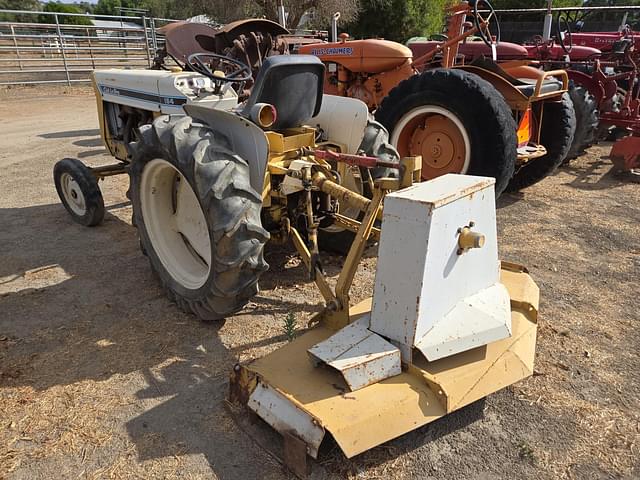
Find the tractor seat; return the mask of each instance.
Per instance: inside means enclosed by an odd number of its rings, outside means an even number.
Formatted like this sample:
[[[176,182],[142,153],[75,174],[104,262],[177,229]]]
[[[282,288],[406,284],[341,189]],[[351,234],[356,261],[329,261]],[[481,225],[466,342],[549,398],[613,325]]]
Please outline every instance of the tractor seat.
[[[626,52],[633,44],[632,40],[627,38],[624,38],[614,42],[612,46],[612,50],[614,54],[622,55],[626,53]]]
[[[519,84],[514,85],[521,93],[527,97],[531,97],[535,92],[536,80],[529,78],[517,78]],[[563,85],[562,82],[557,80],[553,78],[548,78],[544,80],[540,90],[540,94],[544,94],[556,92],[561,90]]]
[[[276,121],[270,128],[274,130],[280,130],[298,127],[302,125],[319,113],[322,103],[325,67],[318,57],[310,55],[279,55],[266,58],[259,71],[250,95],[243,108],[242,115],[248,117],[252,107],[258,103],[267,103],[273,105],[276,110]]]

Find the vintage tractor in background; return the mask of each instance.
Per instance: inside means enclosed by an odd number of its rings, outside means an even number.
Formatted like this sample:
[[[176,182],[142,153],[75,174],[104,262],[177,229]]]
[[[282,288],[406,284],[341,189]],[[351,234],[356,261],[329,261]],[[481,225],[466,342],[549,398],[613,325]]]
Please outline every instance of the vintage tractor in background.
[[[264,59],[248,99],[239,104],[237,90],[252,77],[251,68],[236,59],[216,54],[192,54],[186,59],[192,70],[104,70],[93,73],[101,132],[106,148],[119,161],[113,165],[91,168],[76,159],[63,159],[54,166],[54,181],[63,204],[76,222],[89,226],[99,224],[104,214],[104,204],[97,180],[109,175],[128,174],[131,182],[129,193],[133,206],[133,222],[139,232],[141,247],[169,296],[179,307],[204,319],[220,319],[239,310],[256,291],[258,277],[268,267],[262,258],[262,247],[269,238],[282,241],[292,238],[315,278],[322,269],[319,257],[318,236],[338,236],[348,252],[353,239],[342,236],[343,231],[358,232],[357,221],[343,213],[364,211],[372,200],[362,195],[367,180],[373,197],[374,181],[360,174],[370,168],[378,172],[377,178],[403,175],[396,151],[386,142],[387,132],[371,119],[365,104],[357,100],[322,95],[323,65],[315,56],[274,56]],[[208,69],[213,61],[226,71]],[[353,156],[356,152],[370,154],[363,157]],[[326,282],[321,283],[321,291],[327,292]],[[374,238],[380,230],[373,228]]]
[[[640,92],[638,85],[640,74],[637,64],[640,60],[639,41],[627,24],[617,32],[603,33],[572,33],[571,24],[564,15],[558,15],[554,21],[549,5],[542,35],[534,38],[532,45],[525,45],[530,59],[537,60],[543,68],[550,70],[565,68],[571,81],[570,94],[575,108],[577,123],[573,145],[566,159],[573,159],[601,137],[615,141],[610,156],[618,168],[625,170],[638,167],[640,160]],[[551,27],[555,23],[555,35],[551,36]],[[604,50],[596,49],[596,45],[601,46]]]
[[[463,63],[458,50],[465,46],[464,40],[476,34],[483,41],[466,43],[486,47],[494,57],[499,45],[499,27],[492,7],[488,1],[480,0],[472,4],[462,2],[450,8],[446,41],[415,42],[406,47],[398,43],[377,39],[351,40],[343,33],[339,42],[301,46],[300,52],[318,56],[327,66],[325,91],[331,94],[358,98],[365,102],[390,133],[391,142],[402,155],[421,155],[423,159],[422,175],[425,180],[447,173],[466,173],[496,177],[496,190],[499,195],[505,189],[512,191],[532,185],[554,171],[564,159],[571,145],[575,123],[573,108],[567,93],[568,79],[565,71],[544,72],[520,62],[499,65],[491,59],[479,58],[471,63]],[[473,23],[465,22],[470,15]],[[490,11],[483,16],[481,9]]]

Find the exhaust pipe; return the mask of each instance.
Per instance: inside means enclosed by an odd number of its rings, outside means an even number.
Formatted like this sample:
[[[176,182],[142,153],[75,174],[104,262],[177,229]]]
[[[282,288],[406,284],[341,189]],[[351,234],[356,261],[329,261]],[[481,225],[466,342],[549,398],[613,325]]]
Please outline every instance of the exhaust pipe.
[[[280,0],[279,4],[277,8],[278,16],[278,22],[282,27],[286,28],[286,14],[284,5],[282,0]]]
[[[331,42],[337,42],[338,40],[338,36],[337,23],[341,15],[340,12],[335,12],[332,17],[331,24]]]
[[[262,128],[268,128],[272,126],[275,122],[277,118],[277,113],[275,108],[273,105],[266,103],[257,103],[251,107],[249,114],[250,119],[256,124]]]
[[[543,32],[542,38],[545,43],[551,39],[551,35],[553,19],[553,15],[551,10],[552,6],[552,0],[548,0],[547,11],[544,21]]]

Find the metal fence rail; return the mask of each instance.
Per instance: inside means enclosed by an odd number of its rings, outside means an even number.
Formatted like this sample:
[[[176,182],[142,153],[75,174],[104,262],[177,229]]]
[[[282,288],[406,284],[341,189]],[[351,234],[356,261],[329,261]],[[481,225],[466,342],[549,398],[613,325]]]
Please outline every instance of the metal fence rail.
[[[16,14],[33,20],[28,22],[0,21],[0,85],[57,83],[68,84],[89,81],[91,71],[98,68],[146,68],[151,66],[156,50],[163,40],[156,30],[157,19],[146,17],[102,16],[7,10],[0,10],[0,19]],[[88,19],[91,25],[80,24],[76,17]],[[163,25],[175,20],[161,19]]]

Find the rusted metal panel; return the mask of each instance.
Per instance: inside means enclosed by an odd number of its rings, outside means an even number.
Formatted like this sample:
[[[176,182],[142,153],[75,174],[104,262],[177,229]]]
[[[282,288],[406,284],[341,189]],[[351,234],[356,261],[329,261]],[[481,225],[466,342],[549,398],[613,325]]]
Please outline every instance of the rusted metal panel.
[[[640,136],[628,136],[617,141],[613,146],[610,155],[615,167],[620,170],[627,171],[634,169],[640,169]]]
[[[319,447],[325,434],[320,422],[298,405],[267,383],[259,382],[251,394],[246,405],[276,430],[281,433],[287,433],[303,440],[307,447],[307,453],[313,457],[317,457]]]
[[[286,467],[299,478],[307,478],[310,469],[307,460],[307,447],[304,441],[289,432],[283,432],[283,460]]]
[[[335,369],[342,374],[351,391],[355,391],[372,384],[401,373],[401,357],[399,349],[368,329],[369,321],[368,317],[363,317],[340,330],[334,335],[310,348],[308,352],[316,365],[326,365]]]

